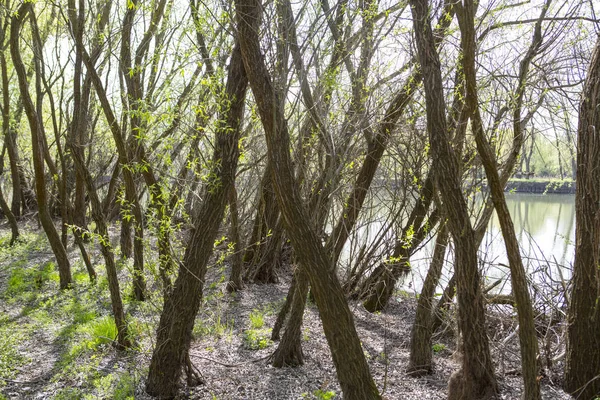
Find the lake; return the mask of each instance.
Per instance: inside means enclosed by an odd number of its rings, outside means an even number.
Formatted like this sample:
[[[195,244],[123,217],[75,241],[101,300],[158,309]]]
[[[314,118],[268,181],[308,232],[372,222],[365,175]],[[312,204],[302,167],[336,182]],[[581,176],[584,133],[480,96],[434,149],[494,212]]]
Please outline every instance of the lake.
[[[519,193],[506,193],[507,204],[511,214],[521,249],[521,254],[529,276],[537,283],[556,283],[563,279],[568,280],[571,276],[571,268],[574,257],[575,229],[575,195],[549,194],[543,195]],[[508,278],[508,268],[503,266],[508,264],[503,240],[497,217],[494,213],[479,252],[483,274],[488,284],[501,278]],[[433,239],[411,258],[412,272],[399,286],[404,289],[419,292],[433,252]],[[507,279],[495,291],[505,293],[510,293],[510,283]],[[449,280],[449,265],[447,265],[444,280]],[[453,257],[447,257],[451,264]]]

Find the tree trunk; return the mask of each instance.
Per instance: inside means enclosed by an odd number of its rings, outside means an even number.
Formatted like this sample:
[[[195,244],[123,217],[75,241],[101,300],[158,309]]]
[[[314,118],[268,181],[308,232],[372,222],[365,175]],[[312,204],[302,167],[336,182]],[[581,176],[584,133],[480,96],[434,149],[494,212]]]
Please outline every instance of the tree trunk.
[[[130,216],[125,215],[126,212],[122,204],[121,209],[121,218],[120,241],[120,250],[122,259],[130,259],[133,255],[132,229],[132,224]]]
[[[5,199],[5,198],[2,190],[0,186],[0,205],[2,210],[8,221],[11,228],[11,235],[10,246],[12,246],[17,240],[20,235],[18,227],[17,221],[8,204]]]
[[[518,241],[515,233],[514,226],[506,202],[504,191],[496,165],[496,158],[490,145],[486,139],[479,107],[475,65],[475,29],[474,25],[475,7],[472,0],[467,0],[457,6],[457,12],[461,33],[462,62],[467,92],[466,105],[471,117],[472,129],[475,136],[477,149],[482,161],[490,188],[492,199],[500,223],[510,267],[512,288],[516,301],[519,324],[519,331],[522,371],[524,383],[524,398],[535,400],[541,399],[540,387],[538,377],[538,346],[532,305],[529,293],[526,272],[521,259]]]
[[[22,22],[28,13],[33,12],[32,3],[24,3],[12,17],[11,22],[10,49],[14,67],[18,78],[20,91],[31,132],[36,194],[40,221],[47,236],[57,261],[61,290],[69,287],[72,281],[68,256],[59,236],[47,207],[47,198],[44,161],[42,146],[42,137],[45,133],[38,114],[29,93],[29,86],[27,80],[25,67],[22,60],[19,47],[20,30]]]
[[[338,377],[345,399],[353,400],[358,399],[365,400],[381,398],[370,374],[354,324],[353,318],[334,270],[319,237],[311,226],[311,220],[301,198],[291,163],[289,135],[281,101],[283,95],[275,91],[261,52],[258,31],[260,21],[261,5],[257,0],[236,0],[238,35],[250,85],[257,103],[260,117],[266,135],[269,159],[272,164],[272,177],[277,199],[283,218],[286,230],[301,265],[306,268],[319,310],[328,344],[331,350]]]
[[[297,274],[293,274],[292,280],[284,303],[278,314],[272,330],[271,340],[276,341],[280,340],[280,332],[283,327],[285,323],[286,318],[291,308],[292,304],[298,284],[297,279]]]
[[[304,272],[301,266],[296,269],[295,275],[296,283],[289,318],[283,337],[271,358],[272,366],[279,368],[286,366],[294,367],[304,364],[304,357],[301,344],[302,334],[301,330],[302,326],[304,312],[309,289],[309,281],[305,271]]]
[[[564,388],[577,398],[588,400],[600,395],[600,209],[600,135],[599,131],[600,123],[600,39],[597,40],[583,90],[579,111],[577,155],[576,222],[576,247],[572,281],[573,285],[568,318],[568,335],[565,379]]]
[[[433,258],[421,291],[418,301],[415,319],[412,329],[411,335],[410,356],[408,369],[408,373],[413,376],[419,376],[430,373],[432,369],[432,349],[431,340],[433,323],[434,303],[434,298],[435,290],[441,277],[449,234],[447,229],[444,225],[438,233],[436,240]]]
[[[12,192],[11,211],[15,217],[20,217],[21,213],[21,186],[19,170],[19,155],[10,124],[10,97],[9,80],[6,59],[4,50],[0,50],[0,69],[2,80],[2,102],[3,106],[2,111],[2,127],[6,146],[8,151],[12,185]],[[0,41],[4,46],[5,38],[5,31],[2,31],[2,40]]]
[[[480,285],[480,274],[478,268],[476,237],[472,227],[465,199],[461,189],[460,163],[450,143],[445,113],[444,94],[439,56],[436,49],[430,19],[428,0],[410,0],[413,17],[415,34],[424,83],[426,102],[427,128],[429,134],[433,160],[432,167],[436,176],[436,186],[440,191],[449,226],[456,248],[456,269],[458,288],[458,322],[465,345],[461,370],[453,374],[449,383],[449,399],[478,399],[493,397],[498,392],[485,326],[485,312]]]
[[[131,344],[121,296],[117,270],[113,251],[110,245],[110,240],[106,223],[105,215],[90,173],[85,164],[82,150],[78,147],[70,143],[72,156],[77,170],[84,179],[92,207],[92,218],[96,224],[98,233],[101,236],[99,241],[102,253],[105,263],[111,303],[117,329],[117,340],[118,348],[123,349],[129,348]],[[74,3],[71,4],[74,9]]]
[[[271,164],[268,162],[261,182],[257,210],[253,226],[252,233],[248,247],[243,258],[247,268],[245,280],[260,283],[276,283],[277,279],[276,270],[280,263],[281,255],[281,246],[283,239],[283,232],[281,223],[279,221],[280,215],[271,180]]]
[[[389,302],[393,294],[396,283],[401,277],[410,271],[410,258],[419,246],[439,221],[439,211],[432,212],[430,218],[426,220],[427,213],[433,201],[434,189],[433,175],[431,172],[425,181],[417,202],[406,223],[399,238],[397,238],[392,256],[392,262],[383,262],[364,283],[361,290],[361,297],[364,301],[363,304],[368,311],[373,312],[382,310]],[[414,232],[412,238],[407,240],[410,231]]]
[[[235,184],[233,184],[229,196],[231,227],[231,241],[233,241],[233,253],[230,258],[231,268],[230,278],[226,289],[230,292],[241,290],[243,286],[242,278],[243,262],[242,258],[241,239],[239,223],[238,198]]]
[[[200,304],[207,264],[212,253],[215,238],[223,216],[229,193],[233,185],[239,156],[238,142],[241,134],[240,126],[243,114],[246,90],[248,82],[241,56],[240,46],[236,43],[232,53],[224,99],[229,106],[223,111],[216,134],[215,151],[211,165],[215,166],[214,181],[208,182],[209,188],[205,199],[194,222],[194,231],[185,251],[183,265],[175,282],[171,295],[166,298],[157,333],[157,342],[151,361],[146,390],[149,394],[169,399],[176,395],[182,368],[189,360],[189,351],[194,323]],[[188,383],[192,383],[190,379],[188,368]]]

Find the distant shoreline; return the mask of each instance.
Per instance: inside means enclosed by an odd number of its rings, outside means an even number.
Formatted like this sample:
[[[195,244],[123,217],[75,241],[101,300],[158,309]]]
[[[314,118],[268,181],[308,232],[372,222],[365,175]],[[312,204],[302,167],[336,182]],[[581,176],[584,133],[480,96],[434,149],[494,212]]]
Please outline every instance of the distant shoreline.
[[[561,180],[549,178],[547,179],[538,178],[526,179],[520,179],[517,178],[509,180],[505,188],[505,192],[529,193],[542,194],[575,194],[576,186],[574,180]]]

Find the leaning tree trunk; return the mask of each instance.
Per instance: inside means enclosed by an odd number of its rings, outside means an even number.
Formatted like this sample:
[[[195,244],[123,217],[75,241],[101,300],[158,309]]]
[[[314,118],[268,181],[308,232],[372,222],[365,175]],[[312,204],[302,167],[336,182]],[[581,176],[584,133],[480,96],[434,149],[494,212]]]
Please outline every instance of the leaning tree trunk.
[[[435,210],[431,213],[430,218],[426,220],[427,213],[433,201],[434,189],[433,175],[431,172],[425,181],[417,202],[402,231],[401,236],[397,238],[392,256],[393,262],[385,262],[379,265],[369,277],[363,283],[360,294],[366,309],[371,312],[380,311],[387,305],[392,297],[397,281],[404,275],[410,272],[410,258],[416,250],[436,225],[439,220],[439,211]],[[408,231],[416,232],[407,244]]]
[[[510,267],[512,290],[514,294],[518,316],[521,359],[524,384],[524,398],[535,400],[541,399],[540,387],[538,377],[538,346],[534,320],[533,310],[529,293],[526,272],[520,254],[519,246],[514,227],[507,205],[493,150],[486,140],[479,108],[475,64],[475,29],[474,25],[475,11],[473,0],[466,0],[457,6],[457,12],[461,33],[462,62],[466,86],[466,105],[471,117],[472,127],[475,137],[477,149],[482,161],[490,188],[492,199],[500,223]]]
[[[410,0],[413,18],[415,34],[424,83],[426,102],[427,128],[429,134],[433,160],[432,166],[436,175],[436,186],[440,191],[449,226],[456,248],[456,270],[458,285],[458,323],[465,345],[461,370],[454,373],[449,382],[449,399],[478,399],[494,396],[498,390],[491,357],[488,338],[485,329],[485,310],[481,290],[478,266],[476,237],[470,221],[467,205],[461,187],[460,164],[449,138],[445,112],[444,93],[439,56],[435,47],[435,41],[431,26],[428,0]]]
[[[19,45],[21,25],[28,13],[33,11],[32,3],[23,3],[11,19],[10,49],[14,67],[18,78],[19,86],[25,110],[29,123],[32,141],[32,152],[35,176],[36,195],[40,220],[57,261],[61,290],[69,287],[72,281],[69,260],[66,250],[57,231],[47,207],[47,197],[44,162],[41,136],[45,134],[38,114],[30,96],[25,67],[22,60]]]
[[[8,150],[10,168],[12,183],[12,192],[11,211],[15,217],[20,217],[21,213],[21,187],[19,169],[19,156],[15,141],[15,138],[10,125],[10,95],[8,70],[4,48],[0,52],[0,69],[2,85],[2,128],[5,144]],[[2,30],[2,37],[0,43],[4,44],[5,40],[5,30]]]
[[[365,400],[381,398],[370,374],[354,324],[353,318],[338,279],[319,237],[311,225],[311,220],[300,195],[298,186],[295,180],[289,152],[290,146],[289,134],[283,110],[282,94],[275,91],[261,51],[258,30],[260,23],[261,3],[256,0],[236,0],[238,35],[249,82],[256,100],[260,117],[266,135],[269,159],[272,164],[272,178],[287,233],[301,265],[306,268],[319,310],[325,334],[331,351],[339,382],[345,398],[351,400],[357,399]]]
[[[230,106],[223,111],[216,134],[215,149],[212,165],[219,166],[214,172],[215,180],[208,183],[210,188],[195,220],[194,230],[185,252],[183,263],[170,296],[166,297],[157,332],[157,342],[152,358],[146,388],[147,393],[163,398],[171,398],[176,395],[182,369],[189,360],[189,350],[195,318],[201,303],[203,284],[208,262],[213,249],[214,241],[224,214],[227,199],[233,185],[239,156],[238,142],[241,134],[240,126],[243,115],[246,90],[248,83],[243,63],[239,44],[236,43],[232,53],[225,93],[224,103]],[[188,384],[194,383],[190,377],[191,367],[188,363]]]
[[[131,347],[131,339],[129,336],[127,324],[121,296],[117,269],[113,251],[110,245],[110,240],[105,215],[90,173],[85,164],[82,149],[75,145],[69,143],[72,156],[77,170],[81,175],[84,180],[90,200],[92,209],[92,218],[96,224],[100,240],[101,252],[104,258],[112,309],[117,329],[117,344],[119,349],[125,349]]]
[[[600,125],[600,39],[597,40],[584,88],[579,113],[577,156],[576,223],[576,244],[573,274],[573,287],[568,315],[568,335],[565,379],[564,388],[578,399],[592,399],[600,394],[600,210]]]
[[[300,266],[296,268],[295,276],[296,282],[292,301],[289,319],[283,336],[276,350],[271,358],[273,366],[280,368],[286,366],[298,366],[304,363],[301,341],[302,336],[301,331],[305,307],[308,295],[309,285],[309,280],[305,270]]]
[[[449,234],[446,226],[443,226],[438,233],[436,240],[433,258],[424,282],[418,301],[415,319],[412,329],[411,336],[410,353],[408,373],[413,376],[419,376],[430,373],[432,369],[432,350],[431,341],[433,324],[434,300],[435,290],[441,277]]]

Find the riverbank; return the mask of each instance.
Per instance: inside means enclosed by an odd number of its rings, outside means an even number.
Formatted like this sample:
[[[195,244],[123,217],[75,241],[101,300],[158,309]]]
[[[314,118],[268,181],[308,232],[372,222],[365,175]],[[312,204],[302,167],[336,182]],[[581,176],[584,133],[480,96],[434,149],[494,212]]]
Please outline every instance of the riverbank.
[[[510,179],[505,188],[506,192],[532,193],[539,194],[575,194],[576,187],[575,185],[575,181],[569,179],[565,180],[554,179],[534,178],[530,179],[514,178],[515,179]]]
[[[0,230],[0,330],[3,340],[0,345],[0,399],[94,399],[99,398],[153,400],[143,391],[153,348],[162,302],[159,290],[149,291],[147,302],[137,302],[130,296],[122,297],[135,346],[126,352],[118,352],[111,343],[117,332],[111,315],[107,281],[102,268],[98,268],[98,282],[90,285],[76,246],[67,247],[73,268],[74,285],[71,290],[58,291],[58,274],[46,238],[40,230],[24,226],[22,238],[14,247],[6,246],[11,234],[5,229]],[[307,305],[302,332],[302,346],[305,357],[304,365],[294,368],[273,368],[267,360],[278,345],[270,340],[270,331],[291,282],[291,267],[283,268],[278,284],[264,285],[250,284],[234,296],[225,291],[223,281],[230,271],[216,265],[208,270],[203,301],[193,330],[194,338],[190,350],[191,362],[202,372],[204,384],[181,393],[180,397],[192,400],[252,400],[339,399],[341,392],[317,308],[312,302]],[[415,315],[416,298],[400,290],[382,313],[368,313],[358,302],[350,304],[365,356],[378,389],[388,399],[447,399],[447,383],[452,373],[460,368],[455,355],[457,338],[453,323],[449,324],[434,336],[432,343],[434,366],[433,373],[420,379],[406,375],[410,348],[410,334]],[[488,304],[486,321],[495,368],[502,399],[518,399],[522,392],[516,318],[512,306]],[[547,335],[550,344],[540,346],[544,353],[542,359],[557,360],[544,366],[540,376],[543,397],[561,400],[570,399],[557,384],[562,377],[564,365],[558,355],[564,351],[561,335]],[[125,264],[119,274],[123,294],[132,292],[130,265]],[[540,314],[538,330],[542,333],[550,324]],[[101,257],[96,248],[90,246],[92,258],[101,263]],[[551,326],[557,332],[564,332],[564,321]],[[153,279],[149,276],[148,285],[152,287]]]

